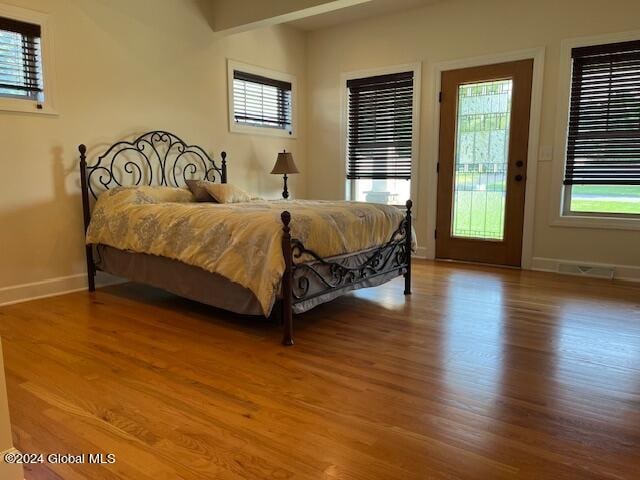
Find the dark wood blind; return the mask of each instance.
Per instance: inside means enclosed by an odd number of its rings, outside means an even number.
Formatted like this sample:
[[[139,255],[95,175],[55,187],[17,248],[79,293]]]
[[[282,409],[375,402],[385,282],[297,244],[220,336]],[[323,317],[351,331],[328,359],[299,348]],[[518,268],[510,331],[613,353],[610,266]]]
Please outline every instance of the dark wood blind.
[[[578,48],[572,50],[573,65],[566,167],[564,185],[640,185],[640,41],[618,43]]]
[[[0,17],[0,95],[5,94],[32,96],[42,91],[40,65],[40,42],[41,32],[40,26],[3,17]]]
[[[282,129],[287,130],[291,133],[292,117],[291,91],[292,87],[291,83],[239,71],[234,71],[234,83],[233,87],[234,101],[234,118],[236,122],[249,125]]]
[[[348,93],[348,179],[411,179],[411,167],[413,119],[413,71],[395,74],[385,75],[347,81]]]

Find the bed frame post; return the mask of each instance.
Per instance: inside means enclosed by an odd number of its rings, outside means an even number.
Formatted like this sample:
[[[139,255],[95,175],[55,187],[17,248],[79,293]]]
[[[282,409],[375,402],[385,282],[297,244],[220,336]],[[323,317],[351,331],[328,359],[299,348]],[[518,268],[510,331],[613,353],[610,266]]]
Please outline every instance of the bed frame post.
[[[226,184],[227,182],[227,167],[226,160],[227,154],[224,150],[221,153],[221,172],[222,170],[221,177],[221,183]]]
[[[412,200],[408,199],[406,203],[405,235],[406,260],[407,264],[406,271],[404,275],[405,280],[405,284],[404,295],[411,295],[411,265],[412,257],[411,259],[412,249],[412,216],[411,212],[412,206]]]
[[[294,344],[293,337],[292,300],[293,302],[292,291],[292,269],[293,265],[291,235],[289,226],[291,218],[289,211],[285,211],[281,214],[281,218],[283,225],[282,250],[285,263],[285,269],[282,280],[282,288],[281,293],[282,299],[281,310],[283,330],[283,345],[289,346]]]
[[[86,147],[83,143],[78,148],[80,155],[81,196],[82,194],[83,214],[85,236],[88,229],[90,221],[90,212],[89,197],[87,177]],[[95,291],[95,279],[96,271],[93,256],[93,249],[91,245],[85,245],[86,255],[88,289],[91,293]]]

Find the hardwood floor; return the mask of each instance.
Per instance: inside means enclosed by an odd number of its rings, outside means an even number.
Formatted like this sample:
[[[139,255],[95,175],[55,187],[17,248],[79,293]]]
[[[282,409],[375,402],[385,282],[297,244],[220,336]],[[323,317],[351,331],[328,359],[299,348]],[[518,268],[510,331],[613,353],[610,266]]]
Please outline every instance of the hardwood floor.
[[[413,296],[404,298],[402,280],[349,295],[296,318],[296,346],[281,348],[279,327],[260,318],[238,317],[141,286],[125,285],[103,289],[93,295],[83,292],[0,308],[0,321],[15,446],[24,452],[114,453],[117,460],[113,465],[51,464],[26,466],[26,479],[84,478],[171,479],[297,478],[302,479],[529,479],[638,479],[640,464],[640,286],[550,274],[416,261]]]

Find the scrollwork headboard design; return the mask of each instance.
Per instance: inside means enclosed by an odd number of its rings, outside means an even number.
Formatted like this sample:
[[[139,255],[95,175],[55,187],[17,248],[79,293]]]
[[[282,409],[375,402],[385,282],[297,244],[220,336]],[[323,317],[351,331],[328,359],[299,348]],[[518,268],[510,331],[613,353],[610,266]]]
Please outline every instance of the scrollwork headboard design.
[[[226,153],[221,151],[221,162],[220,166],[199,146],[189,145],[174,134],[164,131],[151,131],[141,135],[131,142],[120,141],[112,145],[90,166],[87,162],[87,147],[83,144],[79,145],[80,160],[81,193],[82,199],[85,234],[91,220],[90,194],[95,200],[100,192],[119,186],[131,185],[168,186],[183,187],[189,178],[227,183]],[[93,255],[93,247],[86,244],[86,255],[89,291],[94,291],[96,267]]]
[[[174,134],[164,131],[152,131],[141,135],[132,141],[120,141],[112,145],[102,154],[97,157],[96,163],[89,165],[86,161],[86,145],[80,145],[81,173],[82,186],[95,198],[103,191],[122,185],[146,185],[182,187],[186,185],[185,180],[192,178],[227,183],[226,164],[226,153],[222,151],[220,167],[200,146],[187,144]]]

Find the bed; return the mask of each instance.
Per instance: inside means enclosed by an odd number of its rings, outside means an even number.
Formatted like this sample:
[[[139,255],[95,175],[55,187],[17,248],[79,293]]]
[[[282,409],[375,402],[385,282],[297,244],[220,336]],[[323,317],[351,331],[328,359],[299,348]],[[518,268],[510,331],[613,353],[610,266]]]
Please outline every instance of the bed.
[[[190,179],[227,184],[227,154],[222,152],[218,163],[202,147],[188,144],[168,131],[150,131],[130,141],[119,141],[103,149],[102,153],[89,155],[85,145],[79,145],[81,186],[86,244],[86,255],[89,291],[94,292],[96,271],[100,271],[157,287],[209,305],[242,314],[280,317],[283,328],[283,345],[293,345],[293,314],[299,314],[355,289],[378,286],[399,276],[404,276],[404,295],[411,294],[411,254],[414,244],[410,199],[404,212],[392,207],[351,202],[268,200],[256,199],[245,203],[219,205],[195,203],[185,186]],[[151,217],[154,228],[145,228]]]

